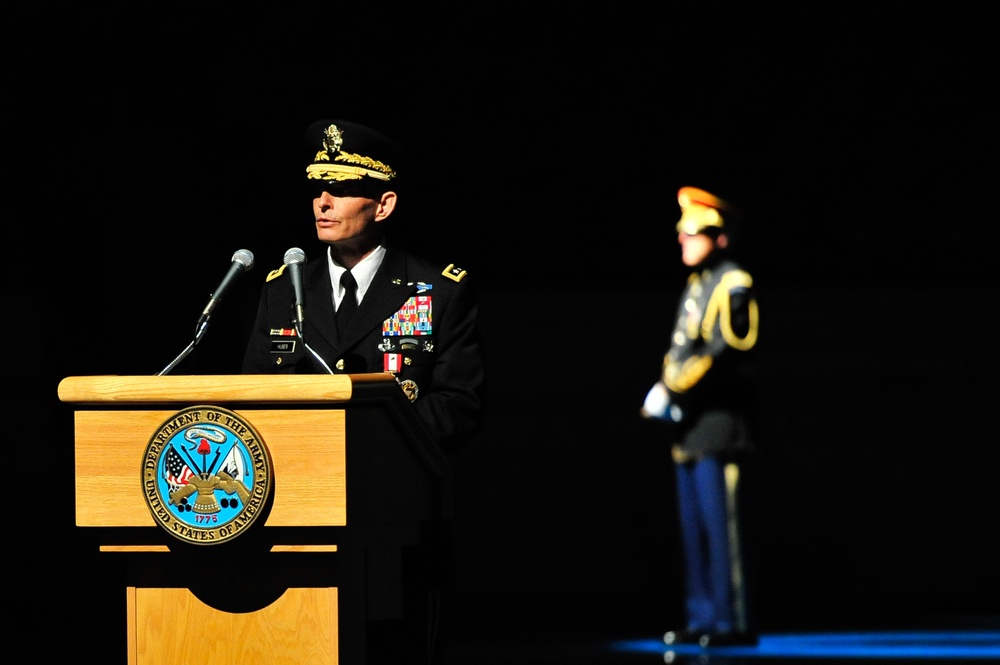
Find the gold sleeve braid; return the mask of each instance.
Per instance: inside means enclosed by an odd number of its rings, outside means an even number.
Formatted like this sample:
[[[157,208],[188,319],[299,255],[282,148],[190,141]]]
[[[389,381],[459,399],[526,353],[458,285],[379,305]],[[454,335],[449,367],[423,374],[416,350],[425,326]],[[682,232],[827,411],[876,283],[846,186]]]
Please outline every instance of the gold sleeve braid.
[[[693,356],[680,365],[667,361],[664,366],[663,380],[670,391],[681,395],[698,383],[710,369],[713,363],[713,357],[707,356]]]
[[[751,298],[748,303],[749,326],[746,336],[741,338],[732,330],[729,291],[739,287],[748,288],[752,287],[752,279],[749,274],[741,270],[729,271],[724,275],[710,297],[702,323],[702,336],[707,341],[711,341],[714,324],[718,316],[719,320],[720,330],[726,343],[737,350],[749,350],[754,346],[757,340],[759,319],[757,301]]]

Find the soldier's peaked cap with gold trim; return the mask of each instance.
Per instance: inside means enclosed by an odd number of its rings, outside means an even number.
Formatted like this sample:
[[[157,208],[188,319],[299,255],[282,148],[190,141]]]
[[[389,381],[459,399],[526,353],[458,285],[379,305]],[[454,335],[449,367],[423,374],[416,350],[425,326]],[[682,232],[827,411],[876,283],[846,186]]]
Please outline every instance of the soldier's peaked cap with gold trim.
[[[727,221],[733,220],[738,217],[738,212],[733,206],[717,196],[697,187],[685,186],[678,191],[678,202],[681,209],[681,217],[676,226],[677,231],[691,235],[702,232],[708,228],[715,228],[721,231],[727,228]]]
[[[336,183],[381,185],[388,190],[396,186],[403,155],[399,146],[386,136],[370,128],[351,121],[335,119],[324,119],[312,123],[306,131],[305,141],[311,162],[306,168],[307,179],[311,182],[320,185]]]

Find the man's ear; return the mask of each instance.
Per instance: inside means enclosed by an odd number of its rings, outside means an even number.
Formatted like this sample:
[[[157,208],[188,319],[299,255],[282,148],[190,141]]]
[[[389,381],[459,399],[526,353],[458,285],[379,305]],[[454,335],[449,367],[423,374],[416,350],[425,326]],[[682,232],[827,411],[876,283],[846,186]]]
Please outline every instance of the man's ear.
[[[725,233],[720,233],[717,237],[715,243],[717,247],[721,249],[725,249],[728,245],[729,241],[728,235]]]
[[[374,220],[377,222],[383,221],[391,215],[395,208],[397,200],[396,192],[388,191],[383,193],[378,203]]]

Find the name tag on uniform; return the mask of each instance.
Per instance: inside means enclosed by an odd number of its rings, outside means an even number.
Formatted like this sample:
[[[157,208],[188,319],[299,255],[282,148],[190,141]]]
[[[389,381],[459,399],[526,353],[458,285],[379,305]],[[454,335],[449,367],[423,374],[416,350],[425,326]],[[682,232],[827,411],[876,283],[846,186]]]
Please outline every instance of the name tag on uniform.
[[[296,342],[295,340],[271,340],[271,354],[285,354],[294,353]]]

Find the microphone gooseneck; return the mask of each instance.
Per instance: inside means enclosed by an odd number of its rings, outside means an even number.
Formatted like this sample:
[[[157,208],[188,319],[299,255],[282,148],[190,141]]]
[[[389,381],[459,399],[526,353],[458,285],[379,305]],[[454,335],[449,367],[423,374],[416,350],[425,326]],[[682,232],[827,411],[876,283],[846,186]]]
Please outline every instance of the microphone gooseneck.
[[[180,363],[193,349],[199,342],[206,331],[212,314],[233,282],[243,273],[251,269],[254,264],[254,255],[248,249],[239,249],[233,254],[230,267],[226,274],[210,297],[197,322],[193,339],[181,353],[169,364],[156,375],[160,376],[165,375]]]
[[[287,250],[284,256],[284,262],[289,272],[294,292],[294,324],[296,332],[305,350],[330,374],[335,374],[328,364],[305,340],[303,334],[304,312],[304,299],[301,266],[306,260],[306,255],[302,249],[294,247]]]
[[[224,294],[240,274],[253,268],[254,262],[254,256],[249,250],[239,249],[234,253],[230,267],[225,276],[211,296],[196,324],[196,339],[202,335],[210,317],[214,310],[221,301]]]

